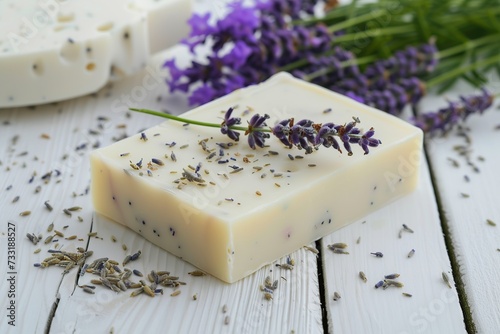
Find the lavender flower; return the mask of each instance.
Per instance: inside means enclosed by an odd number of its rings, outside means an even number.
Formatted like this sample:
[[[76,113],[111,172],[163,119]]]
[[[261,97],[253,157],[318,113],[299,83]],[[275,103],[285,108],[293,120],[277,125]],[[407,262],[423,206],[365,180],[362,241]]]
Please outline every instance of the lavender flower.
[[[373,126],[371,129],[364,134],[362,136],[358,143],[361,146],[365,153],[363,154],[369,154],[369,150],[368,147],[376,147],[382,143],[379,139],[372,138],[375,133]]]
[[[202,104],[229,93],[236,89],[263,81],[279,70],[284,65],[310,57],[315,54],[326,52],[330,47],[332,37],[325,25],[301,26],[292,24],[291,20],[312,13],[315,1],[283,0],[274,0],[270,1],[258,1],[254,7],[246,7],[241,0],[230,5],[230,10],[226,17],[210,25],[210,14],[194,15],[189,22],[192,29],[189,38],[183,41],[194,55],[197,45],[204,45],[211,48],[212,53],[204,62],[193,61],[187,69],[181,69],[171,59],[164,63],[164,67],[169,68],[171,75],[167,81],[171,92],[178,91],[186,92],[192,87],[196,87],[189,100],[190,104]]]
[[[307,153],[312,153],[312,148],[318,149],[321,146],[328,148],[332,147],[342,153],[337,137],[342,142],[350,157],[353,153],[351,149],[351,144],[359,144],[367,155],[369,151],[368,147],[376,147],[381,144],[380,140],[373,138],[375,132],[373,128],[363,134],[360,129],[356,127],[357,122],[356,120],[343,125],[335,125],[334,123],[316,124],[309,120],[302,120],[295,124],[293,118],[278,122],[271,130],[273,134],[284,144],[290,148],[295,145],[298,149],[305,148]]]
[[[194,91],[189,98],[189,103],[192,104],[198,104],[205,103],[205,101],[210,100],[211,100],[217,97],[217,93],[213,88],[208,85],[203,85]]]
[[[340,126],[337,126],[333,123],[327,123],[322,125],[315,139],[315,145],[317,146],[322,145],[327,148],[332,147],[337,150],[341,153],[342,152],[340,148],[339,144],[335,138],[338,134],[338,130]]]
[[[258,6],[260,10],[267,14],[272,16],[279,20],[283,20],[283,17],[289,16],[293,19],[299,19],[302,13],[310,15],[314,13],[314,8],[318,0],[274,0],[272,1],[261,1]]]
[[[365,74],[369,79],[375,82],[394,82],[400,79],[428,73],[433,71],[437,64],[437,56],[438,52],[435,44],[435,40],[431,39],[429,42],[418,47],[410,46],[403,50],[398,51],[391,57],[387,59],[379,61],[367,67]]]
[[[396,52],[395,55],[385,60],[378,61],[367,67],[365,71],[361,74],[342,79],[336,78],[335,82],[331,84],[330,89],[349,96],[354,96],[356,100],[379,109],[398,116],[408,104],[415,106],[425,94],[425,85],[417,76],[431,72],[437,64],[437,50],[433,39],[429,43],[416,47],[409,47],[404,50]]]
[[[426,132],[434,132],[438,131],[445,133],[449,131],[457,124],[461,121],[465,121],[471,114],[481,114],[492,105],[493,97],[486,89],[482,89],[482,93],[478,95],[473,95],[466,97],[460,96],[459,101],[449,101],[447,107],[439,109],[437,112],[430,112],[421,114],[413,120],[414,124],[416,125]]]
[[[362,73],[353,55],[338,45],[329,52],[316,55],[308,55],[308,65],[291,72],[295,75],[350,97],[358,101],[398,116],[407,105],[415,106],[425,94],[425,84],[417,77],[433,71],[437,63],[437,50],[433,39],[426,44],[416,47],[410,47],[395,53],[395,55],[387,59],[378,61],[370,65]]]
[[[307,153],[312,153],[312,148],[308,143],[314,143],[315,141],[316,130],[313,127],[314,123],[310,120],[304,119],[295,124],[291,124],[291,130],[290,135],[291,143],[296,146],[300,149],[305,149]],[[291,119],[291,123],[293,123],[293,119]]]
[[[286,146],[290,148],[293,146],[289,139],[291,132],[290,126],[291,122],[293,125],[293,119],[286,119],[277,123],[272,129],[272,133]]]
[[[248,123],[248,129],[245,131],[245,135],[248,135],[248,143],[251,148],[254,149],[258,146],[262,148],[264,147],[265,139],[270,137],[268,133],[260,131],[262,128],[267,127],[265,122],[270,116],[266,114],[262,116],[258,114],[254,114]]]
[[[223,122],[221,124],[221,133],[223,134],[227,134],[229,138],[235,141],[238,141],[240,133],[234,130],[230,129],[231,126],[237,125],[241,123],[241,119],[239,118],[232,118],[231,115],[234,110],[234,108],[229,108],[225,115]]]

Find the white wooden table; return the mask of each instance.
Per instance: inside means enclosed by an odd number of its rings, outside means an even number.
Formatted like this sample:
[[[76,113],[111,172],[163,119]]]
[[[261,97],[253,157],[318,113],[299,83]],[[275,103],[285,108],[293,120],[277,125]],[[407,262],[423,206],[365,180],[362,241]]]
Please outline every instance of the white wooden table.
[[[0,283],[0,333],[160,333],[461,333],[465,332],[498,333],[500,328],[500,226],[487,225],[487,218],[500,224],[500,178],[498,174],[500,137],[500,112],[496,106],[480,117],[473,117],[468,121],[470,145],[455,131],[445,138],[426,138],[426,162],[420,165],[421,181],[416,191],[355,223],[336,232],[311,245],[319,250],[319,256],[304,247],[290,255],[297,261],[293,271],[280,270],[272,264],[231,286],[209,276],[195,277],[188,274],[194,267],[151,244],[133,232],[94,213],[88,191],[90,176],[88,154],[93,147],[107,145],[124,136],[134,134],[163,120],[148,115],[127,113],[127,105],[180,113],[188,109],[184,97],[168,94],[157,69],[159,62],[179,51],[175,49],[155,58],[146,71],[106,87],[94,95],[37,107],[0,110],[0,238],[2,279]],[[71,252],[81,247],[94,252],[87,263],[104,256],[122,262],[124,256],[141,249],[143,255],[129,267],[146,273],[152,270],[168,270],[186,284],[178,288],[181,294],[171,297],[172,289],[166,288],[163,295],[130,297],[130,291],[118,294],[98,285],[94,294],[85,293],[78,285],[88,284],[95,276],[87,274],[80,278],[78,267],[63,275],[63,268],[53,267],[42,269],[33,266],[49,255],[48,250],[57,246]],[[386,275],[399,272],[404,288],[375,289],[374,285]],[[280,281],[273,300],[266,300],[259,288],[268,275]],[[457,145],[468,145],[471,159],[479,169],[476,173],[453,148]],[[349,244],[349,255],[334,254],[325,247],[335,241]],[[51,223],[66,236],[46,244],[42,241],[50,234],[46,230]],[[26,238],[27,233],[43,234],[43,239],[35,246]],[[426,109],[436,109],[444,100],[428,97]],[[416,232],[398,234],[404,222]],[[62,210],[74,206],[83,207],[69,216]],[[449,273],[452,289],[443,282],[442,272]],[[500,80],[492,79],[491,90],[499,92]],[[370,252],[383,251],[384,258],[373,257]],[[15,314],[15,328],[9,324],[11,314]],[[10,246],[14,246],[11,260],[6,257]],[[366,283],[358,276],[361,270],[367,275]],[[333,301],[334,291],[341,294],[341,299]],[[50,212],[43,203],[47,201],[54,208]],[[413,248],[416,252],[410,259],[407,255]],[[41,177],[52,171],[50,179]],[[19,216],[29,209],[30,215]],[[98,236],[87,236],[96,231]]]

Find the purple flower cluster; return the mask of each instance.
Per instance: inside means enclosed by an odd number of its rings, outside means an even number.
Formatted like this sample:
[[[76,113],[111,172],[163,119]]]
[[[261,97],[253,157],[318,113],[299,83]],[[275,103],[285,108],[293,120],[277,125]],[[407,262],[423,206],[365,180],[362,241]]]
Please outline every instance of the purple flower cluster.
[[[364,133],[355,125],[360,121],[358,119],[343,125],[337,125],[333,123],[319,124],[307,119],[300,120],[296,124],[293,118],[283,120],[277,123],[274,127],[268,128],[266,122],[269,117],[267,114],[264,115],[254,114],[248,123],[248,127],[245,132],[248,137],[248,143],[251,148],[264,147],[266,139],[270,137],[269,133],[271,133],[285,145],[290,148],[295,147],[305,150],[307,154],[311,153],[316,149],[322,146],[327,148],[332,147],[342,153],[338,140],[342,143],[350,157],[353,153],[350,144],[358,144],[363,150],[365,154],[369,154],[369,147],[376,147],[381,144],[381,140],[373,138],[375,132],[373,128]],[[229,134],[235,129],[228,128],[228,124],[239,124],[240,119],[231,117],[234,108],[229,108],[222,123],[221,132],[228,135],[232,139],[237,141],[240,137]]]
[[[224,18],[212,23],[210,14],[196,14],[189,20],[192,30],[190,36],[184,41],[194,55],[198,46],[203,45],[211,48],[211,53],[204,62],[192,61],[188,68],[180,69],[173,60],[166,61],[163,66],[170,70],[169,86],[171,91],[191,92],[189,102],[193,105],[202,104],[229,93],[237,89],[263,81],[287,65],[306,60],[306,64],[291,71],[295,76],[307,79],[310,74],[317,73],[310,81],[353,98],[361,102],[393,114],[399,114],[407,104],[415,105],[425,93],[425,86],[419,77],[433,71],[437,63],[437,50],[433,40],[418,47],[412,47],[396,52],[392,57],[372,64],[363,71],[359,68],[352,53],[339,46],[333,46],[337,33],[331,34],[324,24],[305,25],[293,24],[293,20],[313,14],[316,1],[282,0],[261,0],[252,7],[245,6],[241,1],[231,4],[229,13]]]
[[[268,126],[265,121],[270,117],[266,114],[262,116],[258,114],[254,114],[248,123],[248,128],[245,132],[245,135],[248,135],[248,142],[249,146],[253,149],[257,146],[263,148],[265,143],[265,139],[270,137],[269,133],[263,132],[262,129]]]
[[[223,122],[221,124],[221,133],[223,134],[227,134],[229,138],[235,141],[238,141],[240,133],[231,129],[231,126],[237,125],[241,124],[241,120],[242,119],[238,118],[231,117],[232,113],[234,110],[234,108],[229,108],[225,115]]]
[[[210,56],[203,62],[193,60],[188,68],[184,69],[179,68],[174,60],[168,60],[163,65],[170,70],[170,77],[167,82],[171,92],[176,91],[186,92],[193,89],[189,102],[193,105],[206,103],[216,98],[227,94],[236,89],[260,82],[277,72],[282,66],[326,52],[330,48],[332,36],[324,25],[317,25],[306,27],[291,24],[293,20],[312,13],[316,1],[284,0],[274,0],[270,1],[258,1],[254,7],[246,7],[239,1],[230,5],[230,11],[226,17],[212,24],[210,14],[196,14],[189,20],[192,30],[190,36],[184,42],[195,55],[196,48],[201,45],[208,46],[212,51]]]
[[[423,113],[414,119],[414,124],[415,124],[426,132],[435,132],[439,131],[445,133],[452,129],[453,126],[462,121],[465,121],[471,114],[481,114],[493,104],[493,96],[487,91],[483,89],[481,94],[468,96],[468,97],[461,96],[458,101],[449,101],[447,107],[439,109],[437,112],[433,112]]]
[[[309,61],[311,65],[294,74],[307,79],[309,73],[316,73],[323,68],[331,69],[310,81],[350,97],[360,102],[396,115],[401,113],[405,106],[410,105],[415,106],[425,94],[425,84],[418,78],[433,71],[437,64],[437,50],[433,40],[419,47],[412,47],[399,51],[393,56],[387,59],[376,62],[368,67],[362,72],[355,63],[355,59],[353,55],[339,47],[335,48],[330,56],[321,56],[317,59]]]
[[[214,21],[210,14],[194,14],[190,20],[191,34],[184,42],[195,57],[200,48],[210,53],[203,61],[193,60],[187,68],[179,68],[174,59],[167,60],[163,65],[170,70],[170,76],[167,82],[171,92],[178,91],[189,93],[189,104],[194,105],[203,104],[238,89],[264,81],[277,72],[285,70],[296,76],[347,96],[357,101],[397,116],[408,106],[414,108],[426,93],[425,78],[432,74],[438,64],[438,51],[433,38],[421,46],[411,46],[396,52],[390,57],[362,67],[358,64],[367,59],[356,59],[355,55],[338,44],[335,39],[345,32],[339,31],[331,32],[325,24],[315,20],[307,22],[301,20],[313,16],[317,0],[256,0],[253,6],[246,6],[243,0],[236,0],[229,6],[229,12],[224,18]],[[437,112],[423,115],[415,119],[414,123],[425,131],[448,130],[460,120],[467,118],[470,114],[484,111],[491,104],[492,96],[486,93],[480,96],[464,98]],[[285,121],[281,125],[290,135],[279,137],[285,145],[290,144],[309,150],[319,145],[308,132],[314,124],[304,120],[295,124]],[[240,135],[230,127],[239,123],[229,114],[223,123],[223,130],[231,139],[238,140]],[[266,135],[259,131],[250,131],[248,138],[252,147],[263,145]],[[367,153],[368,148],[376,144],[368,130],[363,140],[358,142]],[[314,139],[340,150],[337,139],[318,139],[316,129]],[[350,135],[358,135],[349,131],[342,142],[345,149],[350,153]],[[323,129],[324,134],[336,131],[335,136],[346,129],[333,124],[331,129]],[[324,6],[331,9],[337,5],[337,0],[324,0]],[[265,119],[258,118],[253,121],[265,127]],[[258,128],[254,123],[250,128]]]
[[[353,154],[350,144],[359,144],[366,154],[370,153],[368,147],[376,147],[381,144],[380,140],[373,138],[375,132],[373,128],[363,134],[360,129],[356,127],[357,121],[355,120],[346,124],[340,125],[332,123],[317,124],[310,120],[305,119],[295,123],[293,118],[279,122],[276,126],[272,128],[272,133],[284,144],[289,147],[295,146],[301,149],[305,149],[307,153],[312,153],[313,149],[317,149],[321,146],[328,148],[332,147],[342,153],[339,143],[337,139],[341,141],[349,156]]]

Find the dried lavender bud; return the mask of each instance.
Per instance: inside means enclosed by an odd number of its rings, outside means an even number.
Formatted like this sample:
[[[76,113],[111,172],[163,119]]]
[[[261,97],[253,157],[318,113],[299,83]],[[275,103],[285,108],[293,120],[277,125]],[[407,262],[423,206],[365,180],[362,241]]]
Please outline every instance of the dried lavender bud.
[[[427,132],[437,132],[446,133],[461,121],[465,121],[470,115],[477,114],[481,114],[492,105],[494,97],[486,89],[482,89],[482,94],[476,95],[472,95],[467,97],[461,96],[458,101],[448,101],[448,107],[439,109],[437,112],[429,112],[421,114],[413,120],[414,124],[421,128]]]
[[[234,110],[234,108],[229,108],[225,114],[224,120],[221,124],[221,133],[223,134],[227,134],[229,138],[235,141],[239,141],[239,132],[230,129],[231,126],[240,124],[242,119],[238,118],[231,117],[231,115]]]
[[[385,275],[384,278],[387,279],[394,279],[399,277],[401,275],[399,274],[395,273],[393,274]]]
[[[245,135],[248,135],[248,142],[249,146],[253,149],[257,146],[264,147],[265,138],[269,138],[269,134],[258,130],[259,129],[267,126],[265,122],[270,116],[266,114],[262,116],[258,114],[254,114],[248,123],[248,128],[245,132]]]

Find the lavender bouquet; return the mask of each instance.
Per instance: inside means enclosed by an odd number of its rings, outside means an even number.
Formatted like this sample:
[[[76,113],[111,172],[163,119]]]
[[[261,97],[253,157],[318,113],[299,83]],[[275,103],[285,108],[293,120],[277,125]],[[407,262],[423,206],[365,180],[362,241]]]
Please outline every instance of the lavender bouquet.
[[[201,46],[211,53],[201,61],[193,60],[188,68],[180,68],[174,59],[167,60],[163,65],[171,71],[167,83],[171,92],[179,91],[189,93],[189,102],[193,105],[203,104],[239,88],[258,83],[281,71],[287,71],[300,78],[315,83],[397,116],[409,105],[415,111],[413,123],[429,133],[446,132],[473,114],[481,113],[492,105],[493,95],[483,88],[480,94],[462,97],[457,101],[449,101],[448,106],[434,112],[416,113],[419,102],[429,89],[437,89],[439,93],[445,91],[461,78],[480,88],[487,82],[484,72],[493,68],[500,73],[500,29],[496,23],[500,18],[500,5],[488,0],[466,1],[445,0],[438,2],[423,0],[401,0],[397,2],[382,0],[374,3],[360,4],[356,1],[346,5],[340,5],[334,0],[319,1],[309,0],[258,0],[249,6],[239,0],[229,5],[229,12],[222,19],[214,20],[209,13],[193,15],[190,20],[191,34],[183,43],[188,46],[195,59]]]

